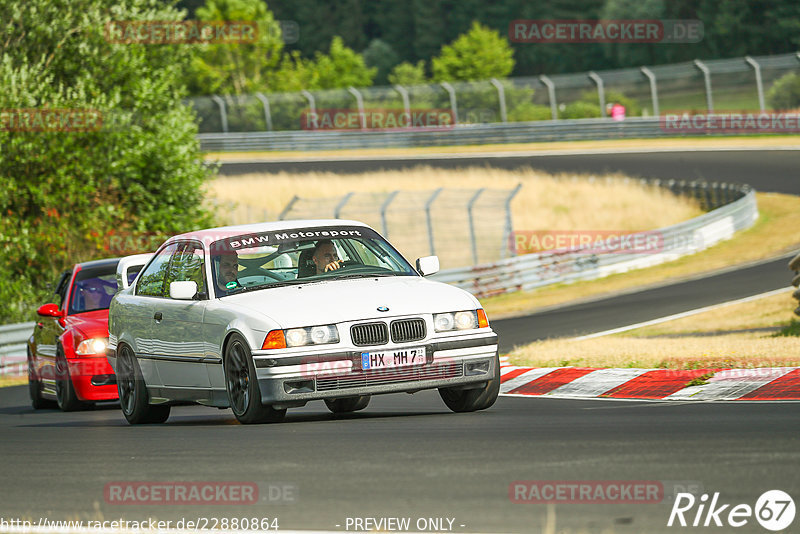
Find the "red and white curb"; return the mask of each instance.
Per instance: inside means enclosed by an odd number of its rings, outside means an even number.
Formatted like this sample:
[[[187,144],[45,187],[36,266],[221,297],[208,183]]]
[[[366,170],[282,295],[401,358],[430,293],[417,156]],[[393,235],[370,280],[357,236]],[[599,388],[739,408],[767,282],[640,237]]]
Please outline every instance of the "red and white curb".
[[[501,394],[512,396],[536,396],[552,398],[598,398],[697,401],[724,400],[800,400],[800,367],[791,367],[746,369],[697,369],[693,370],[590,368],[565,367],[529,368],[510,365],[507,357],[501,357]],[[711,374],[704,384],[691,386],[686,385],[693,380]]]

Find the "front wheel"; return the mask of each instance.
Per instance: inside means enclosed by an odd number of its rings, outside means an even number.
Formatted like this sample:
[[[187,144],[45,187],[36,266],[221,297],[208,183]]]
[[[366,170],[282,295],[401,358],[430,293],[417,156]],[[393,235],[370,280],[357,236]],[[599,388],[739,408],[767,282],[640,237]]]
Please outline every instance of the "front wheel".
[[[285,417],[286,409],[278,410],[272,407],[261,403],[261,396],[251,355],[246,341],[241,335],[233,334],[226,347],[224,361],[224,368],[226,387],[230,405],[236,419],[243,424],[251,424],[273,422],[279,422]]]
[[[131,348],[126,345],[119,345],[116,372],[118,391],[122,412],[128,422],[132,424],[163,423],[168,419],[170,412],[170,405],[150,405],[148,392],[140,368]]]
[[[68,363],[61,347],[60,346],[57,350],[55,365],[56,382],[55,386],[57,402],[60,409],[65,412],[81,410],[89,408],[92,404],[80,400],[77,395],[70,375]]]
[[[364,396],[360,396],[336,399],[326,399],[325,404],[331,412],[335,414],[355,412],[356,411],[361,410],[367,407],[371,398],[368,394]]]
[[[449,409],[455,412],[471,412],[486,409],[492,406],[495,402],[499,394],[500,386],[500,370],[499,359],[497,356],[494,363],[495,367],[495,372],[493,378],[488,381],[484,387],[473,389],[441,388],[439,390],[440,396]]]

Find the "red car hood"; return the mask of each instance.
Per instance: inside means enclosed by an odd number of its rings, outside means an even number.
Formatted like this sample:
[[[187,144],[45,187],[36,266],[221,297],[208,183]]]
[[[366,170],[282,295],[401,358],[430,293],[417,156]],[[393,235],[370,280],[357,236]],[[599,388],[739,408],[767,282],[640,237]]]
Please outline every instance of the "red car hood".
[[[84,339],[99,337],[103,338],[108,337],[108,309],[99,310],[72,315],[66,317],[66,328],[76,330],[80,337]]]

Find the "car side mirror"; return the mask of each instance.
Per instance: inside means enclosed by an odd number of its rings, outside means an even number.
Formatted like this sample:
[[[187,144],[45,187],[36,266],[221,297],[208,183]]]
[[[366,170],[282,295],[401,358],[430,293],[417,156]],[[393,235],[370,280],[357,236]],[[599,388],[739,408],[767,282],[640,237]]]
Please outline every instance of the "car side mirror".
[[[426,276],[431,275],[436,273],[440,270],[440,266],[438,256],[427,256],[416,259],[416,269],[422,276]]]
[[[48,303],[41,306],[37,309],[37,314],[41,316],[48,317],[60,317],[62,316],[61,312],[56,304],[52,303]]]
[[[170,283],[169,290],[170,296],[172,299],[183,300],[192,300],[197,293],[197,283],[194,281],[175,281]]]

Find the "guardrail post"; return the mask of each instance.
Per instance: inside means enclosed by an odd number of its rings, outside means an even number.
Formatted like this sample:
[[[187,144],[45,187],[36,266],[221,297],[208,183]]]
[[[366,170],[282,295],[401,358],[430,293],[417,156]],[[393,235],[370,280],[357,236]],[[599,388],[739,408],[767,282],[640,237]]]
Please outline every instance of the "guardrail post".
[[[555,86],[551,79],[545,75],[540,75],[539,78],[542,83],[547,87],[550,106],[551,110],[551,114],[552,120],[558,120],[557,104],[556,99]]]
[[[260,92],[256,92],[255,95],[261,102],[263,106],[264,110],[265,119],[266,125],[268,131],[272,131],[273,129],[270,106],[268,98],[264,94]]]
[[[228,124],[226,106],[224,100],[220,96],[216,95],[212,95],[211,99],[212,98],[218,106],[220,110],[221,123],[222,129],[224,133],[228,133]]]
[[[706,96],[707,106],[707,110],[709,113],[713,113],[713,106],[712,89],[711,82],[710,71],[706,65],[701,61],[695,58],[694,62],[695,66],[701,71],[704,77]]]
[[[389,236],[387,220],[386,219],[386,211],[388,207],[398,193],[400,191],[397,190],[390,192],[386,199],[382,204],[380,208],[381,219],[383,232],[384,237],[388,239]]]
[[[503,242],[501,249],[501,258],[506,258],[506,252],[510,252],[511,257],[516,255],[516,246],[515,242],[509,246],[509,243],[513,230],[511,211],[510,205],[514,197],[515,197],[522,187],[522,183],[518,183],[516,187],[509,194],[505,201],[505,224]]]
[[[455,91],[453,87],[450,83],[446,82],[441,82],[440,85],[448,92],[450,100],[451,109],[453,116],[454,125],[458,124],[457,101]]]
[[[282,220],[286,217],[293,207],[299,198],[299,197],[295,194],[289,202],[280,213],[277,220]]]
[[[598,96],[600,107],[601,117],[606,118],[607,116],[605,108],[605,104],[604,85],[602,78],[594,71],[590,71],[587,76],[594,81],[597,87]]]
[[[396,84],[393,87],[401,96],[403,103],[404,110],[407,116],[407,120],[409,121],[409,127],[411,124],[411,118],[410,101],[408,92],[402,85]]]
[[[426,202],[425,206],[426,218],[428,232],[430,251],[430,255],[435,255],[435,251],[433,231],[431,213],[431,207],[433,203],[444,188],[440,188],[436,189]]]
[[[340,218],[341,211],[349,200],[353,196],[354,192],[350,192],[343,196],[342,200],[336,205],[334,212],[334,218],[336,219]]]
[[[358,109],[361,126],[362,129],[366,129],[366,119],[363,98],[360,92],[354,87],[350,86],[347,90],[355,97]]]
[[[653,108],[653,113],[655,117],[660,117],[659,104],[657,90],[657,82],[656,78],[654,74],[648,67],[643,66],[639,68],[643,74],[648,78],[650,86],[651,93],[651,97]]]
[[[478,265],[478,257],[476,237],[474,226],[474,220],[472,211],[475,203],[484,190],[484,188],[477,189],[477,191],[469,201],[467,207],[469,222],[469,226],[473,260],[473,265]]]
[[[312,115],[316,115],[316,111],[315,100],[314,96],[307,90],[303,89],[301,93],[307,100],[309,104],[309,113]]]
[[[759,63],[755,59],[750,56],[745,56],[745,61],[753,67],[755,74],[759,104],[761,111],[765,111],[765,102],[764,98],[762,78],[761,73],[761,69]]]
[[[498,94],[499,104],[500,117],[502,122],[505,123],[507,122],[507,112],[505,96],[504,92],[504,88],[501,83],[495,78],[491,78],[490,81],[494,86],[497,90]]]

